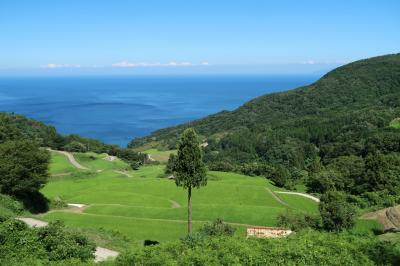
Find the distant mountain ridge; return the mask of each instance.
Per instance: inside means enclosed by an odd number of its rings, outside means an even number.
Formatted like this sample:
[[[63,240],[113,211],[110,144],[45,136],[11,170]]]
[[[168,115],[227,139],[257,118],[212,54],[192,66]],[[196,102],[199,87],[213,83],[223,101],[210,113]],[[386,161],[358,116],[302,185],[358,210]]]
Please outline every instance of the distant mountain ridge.
[[[246,103],[234,111],[225,111],[194,121],[177,126],[159,130],[146,137],[135,139],[130,143],[130,147],[137,148],[144,145],[165,148],[174,146],[180,133],[187,127],[193,127],[206,139],[214,137],[218,138],[230,132],[234,132],[240,129],[247,128],[253,130],[260,131],[260,127],[277,130],[282,129],[291,124],[301,122],[297,127],[309,127],[312,120],[317,118],[328,124],[333,112],[336,119],[339,115],[343,119],[358,119],[369,122],[377,111],[382,116],[380,124],[373,121],[373,125],[379,127],[386,125],[393,119],[400,116],[399,112],[400,92],[400,54],[393,54],[357,61],[338,68],[328,73],[318,81],[310,85],[284,92],[270,94],[258,97]],[[383,107],[385,112],[380,112]],[[368,114],[362,112],[373,112]],[[312,135],[312,131],[307,133]]]

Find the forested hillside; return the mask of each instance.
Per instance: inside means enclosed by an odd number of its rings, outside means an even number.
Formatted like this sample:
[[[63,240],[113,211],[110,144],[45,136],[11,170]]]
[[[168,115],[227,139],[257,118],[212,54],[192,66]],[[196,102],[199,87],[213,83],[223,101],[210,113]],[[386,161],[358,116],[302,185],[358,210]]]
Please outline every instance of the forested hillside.
[[[90,151],[100,153],[106,153],[117,156],[133,164],[140,164],[144,162],[145,156],[137,153],[129,149],[122,148],[116,145],[105,144],[100,141],[94,139],[86,138],[74,134],[70,135],[62,135],[58,133],[54,127],[45,124],[39,121],[27,118],[21,115],[9,113],[0,112],[0,143],[14,139],[26,139],[36,144],[41,147],[46,147],[58,150],[64,150],[72,152],[85,152]]]
[[[205,159],[212,170],[232,170],[250,174],[265,175],[273,180],[279,185],[291,187],[300,182],[306,183],[310,191],[322,193],[332,188],[358,195],[368,192],[384,191],[390,194],[397,194],[399,190],[400,144],[400,132],[398,125],[400,114],[400,54],[394,54],[358,61],[333,70],[313,84],[285,92],[271,94],[259,97],[230,112],[222,112],[193,122],[170,128],[160,130],[147,137],[133,140],[129,147],[151,146],[163,149],[175,147],[179,135],[186,127],[194,127],[209,145],[205,149]]]

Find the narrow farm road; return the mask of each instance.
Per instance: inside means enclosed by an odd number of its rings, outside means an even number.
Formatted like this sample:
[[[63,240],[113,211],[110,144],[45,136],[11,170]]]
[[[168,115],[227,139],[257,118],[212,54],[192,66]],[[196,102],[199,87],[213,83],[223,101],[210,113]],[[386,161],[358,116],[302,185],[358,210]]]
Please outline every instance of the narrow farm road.
[[[132,177],[132,175],[131,175],[127,172],[124,171],[114,170],[114,172],[125,176],[128,177]]]
[[[275,200],[282,204],[286,206],[289,206],[287,203],[282,200],[271,190],[267,187],[264,188],[268,191],[266,192],[269,192]]]
[[[75,167],[82,170],[88,170],[90,169],[84,166],[83,166],[76,161],[73,155],[74,154],[68,153],[70,152],[55,150],[49,149],[50,151],[58,153],[63,155],[66,156],[70,163]]]
[[[39,228],[40,227],[44,227],[48,225],[48,223],[37,219],[32,218],[28,218],[21,217],[17,218],[16,219],[25,223],[30,227],[35,227]]]
[[[304,193],[296,192],[292,192],[278,191],[274,191],[275,193],[284,194],[296,195],[308,198],[316,202],[320,202],[320,199],[311,195]]]

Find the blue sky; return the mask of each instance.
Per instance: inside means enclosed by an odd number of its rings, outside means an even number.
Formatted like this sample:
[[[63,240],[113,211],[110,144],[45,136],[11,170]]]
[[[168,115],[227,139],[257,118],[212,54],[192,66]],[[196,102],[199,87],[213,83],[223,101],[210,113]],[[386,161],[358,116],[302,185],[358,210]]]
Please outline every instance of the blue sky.
[[[204,0],[199,1],[155,0],[130,1],[82,0],[35,1],[1,0],[0,5],[0,73],[161,73],[232,72],[255,73],[290,72],[296,73],[321,71],[353,60],[400,51],[400,1],[350,1],[310,1]]]

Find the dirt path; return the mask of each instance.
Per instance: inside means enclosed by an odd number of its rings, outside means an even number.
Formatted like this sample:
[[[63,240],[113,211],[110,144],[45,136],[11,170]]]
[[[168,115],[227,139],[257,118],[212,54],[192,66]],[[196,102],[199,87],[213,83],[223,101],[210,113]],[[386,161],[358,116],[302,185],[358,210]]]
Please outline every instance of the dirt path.
[[[16,219],[25,223],[30,227],[38,227],[36,228],[44,227],[48,225],[48,223],[37,219],[32,218],[27,218],[21,217],[17,218]]]
[[[83,166],[76,161],[73,155],[74,154],[68,153],[70,152],[55,150],[49,149],[50,151],[58,153],[63,155],[67,157],[70,163],[75,167],[82,170],[88,170],[90,169],[84,166]]]
[[[110,258],[114,258],[118,256],[119,254],[120,253],[109,249],[108,249],[100,247],[96,247],[95,256],[95,262],[100,262],[105,261]]]
[[[172,208],[181,208],[181,206],[178,202],[171,200],[168,201],[172,204],[171,207]]]
[[[266,192],[269,192],[272,196],[272,197],[280,203],[286,206],[290,207],[287,203],[282,200],[271,190],[267,187],[264,188],[268,191]]]
[[[110,258],[114,258],[118,256],[119,252],[100,247],[96,247],[95,256],[94,262],[100,262],[105,261]],[[36,228],[48,226],[47,225],[49,224],[47,222],[32,218],[27,218],[21,217],[15,219],[22,221],[28,225],[30,227],[38,227]]]
[[[314,201],[319,203],[320,201],[321,200],[311,195],[305,193],[293,192],[278,191],[274,191],[275,193],[284,194],[296,195],[308,198]]]
[[[152,162],[156,161],[154,158],[153,159],[151,154],[147,154],[147,159]]]
[[[68,176],[72,174],[70,173],[59,173],[57,174],[52,174],[51,177],[59,177]]]
[[[116,170],[113,170],[113,172],[124,175],[128,177],[132,177],[133,176],[128,173],[128,172]]]

